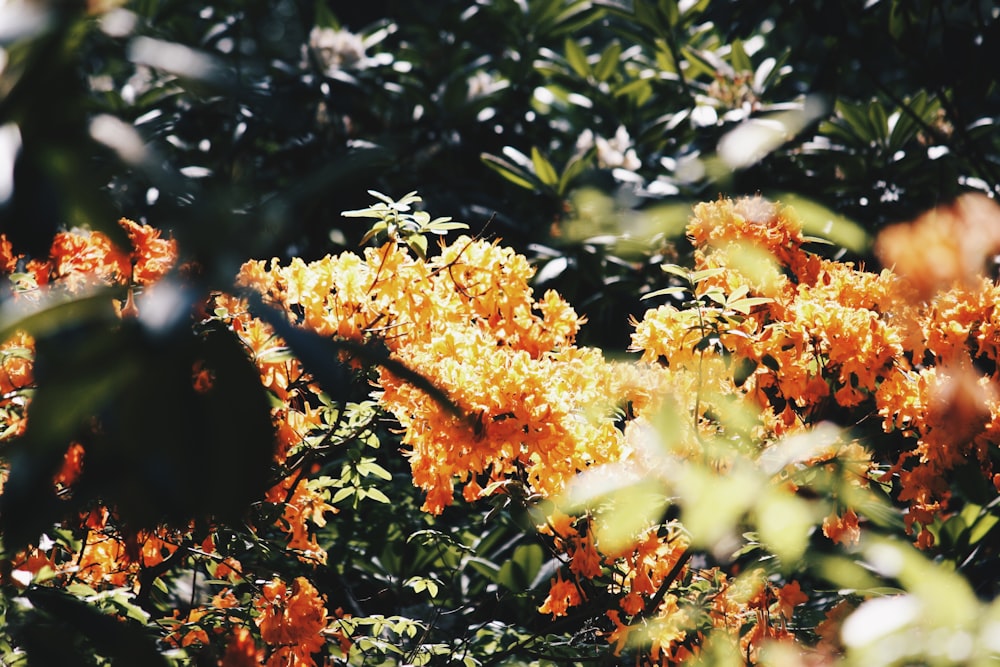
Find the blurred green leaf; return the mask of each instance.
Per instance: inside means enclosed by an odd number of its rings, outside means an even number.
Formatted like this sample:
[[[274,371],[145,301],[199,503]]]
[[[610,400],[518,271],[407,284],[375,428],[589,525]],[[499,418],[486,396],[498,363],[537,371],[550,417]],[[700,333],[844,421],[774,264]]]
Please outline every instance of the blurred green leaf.
[[[536,147],[532,147],[531,152],[531,157],[535,172],[539,180],[545,185],[554,187],[559,182],[559,177],[553,166],[542,154]]]
[[[506,160],[490,154],[484,153],[481,156],[481,160],[489,167],[511,182],[526,189],[533,190],[538,188],[539,183],[534,174],[514,165]]]
[[[732,52],[730,57],[732,65],[736,72],[741,73],[748,73],[754,70],[752,63],[744,48],[742,40],[735,39],[730,46]]]
[[[580,46],[574,39],[567,37],[564,42],[567,61],[571,67],[580,77],[588,78],[592,76],[592,72],[586,54]]]
[[[620,42],[615,40],[604,51],[594,69],[594,78],[599,82],[607,81],[616,71],[622,51],[622,47]]]

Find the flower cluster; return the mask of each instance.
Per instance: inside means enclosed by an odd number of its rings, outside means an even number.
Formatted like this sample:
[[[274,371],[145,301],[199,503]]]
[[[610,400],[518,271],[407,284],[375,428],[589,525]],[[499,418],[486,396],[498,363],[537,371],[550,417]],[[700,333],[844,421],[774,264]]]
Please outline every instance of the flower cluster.
[[[132,248],[128,251],[118,248],[107,235],[100,232],[78,229],[58,233],[54,238],[48,259],[26,258],[16,252],[7,237],[0,237],[0,270],[10,274],[20,269],[22,275],[15,280],[15,286],[25,290],[56,283],[62,288],[75,293],[88,286],[101,285],[150,285],[161,279],[177,262],[177,248],[175,240],[162,238],[158,229],[123,218],[119,222],[128,238]]]
[[[62,527],[77,536],[77,542],[64,542],[44,536],[38,543],[3,562],[4,580],[23,588],[41,582],[59,585],[75,584],[96,590],[120,589],[139,599],[149,595],[155,573],[167,573],[169,563],[202,563],[215,579],[244,587],[252,585],[239,560],[222,554],[214,532],[205,537],[204,526],[163,527],[135,532],[121,525],[114,507],[98,506]],[[172,628],[165,639],[168,644],[189,649],[210,643],[211,637],[231,636],[221,665],[313,665],[311,656],[325,644],[327,617],[324,601],[308,581],[299,577],[288,590],[278,579],[239,601],[228,588],[178,617],[160,619],[163,628]],[[309,430],[326,426],[327,415],[306,405],[294,384],[304,375],[297,361],[287,357],[267,325],[247,314],[245,302],[220,294],[212,301],[216,311],[203,316],[224,318],[260,369],[262,383],[281,406],[272,410],[277,434],[274,468],[285,473],[263,499],[282,509],[274,527],[287,537],[287,550],[307,562],[325,562],[326,552],[317,545],[314,528],[324,526],[327,514],[335,509],[295,468],[286,465],[289,450],[301,445]],[[13,299],[33,300],[45,290],[62,290],[72,294],[106,285],[129,288],[125,306],[116,305],[121,317],[133,317],[145,307],[143,298],[134,298],[133,291],[151,288],[178,265],[177,244],[152,227],[123,219],[120,223],[130,243],[129,250],[120,249],[102,232],[77,229],[55,235],[48,259],[28,258],[18,254],[7,239],[0,235],[0,268],[10,274]],[[0,439],[9,439],[23,434],[34,386],[34,340],[20,330],[0,345]],[[70,444],[52,483],[62,493],[71,493],[87,460],[86,447],[77,441]],[[211,373],[194,367],[191,380],[195,389],[203,392],[211,386]],[[218,609],[242,607],[237,613],[219,617]],[[254,610],[254,626],[245,625],[249,609]],[[0,467],[0,490],[7,475],[7,467]],[[340,637],[343,652],[349,649],[349,640]]]
[[[512,481],[528,497],[557,498],[579,474],[609,464],[647,465],[643,437],[665,400],[693,410],[705,385],[718,394],[739,392],[721,358],[703,360],[697,365],[672,363],[668,369],[654,362],[690,354],[698,341],[683,327],[673,339],[650,331],[646,360],[636,363],[610,363],[597,351],[572,345],[580,320],[563,300],[551,291],[535,301],[527,284],[532,272],[525,258],[497,245],[461,236],[428,260],[414,258],[394,243],[366,250],[363,258],[347,253],[306,264],[295,259],[287,266],[254,262],[244,266],[240,279],[285,309],[293,321],[320,334],[356,340],[379,340],[396,360],[420,372],[459,406],[465,415],[457,415],[423,391],[383,368],[379,377],[379,401],[400,423],[414,482],[427,493],[424,510],[437,514],[454,501],[454,484],[461,484],[467,501],[509,488]],[[721,587],[726,575],[691,571],[685,565],[689,543],[681,527],[645,527],[623,546],[604,543],[591,529],[578,529],[565,514],[547,523],[555,548],[567,558],[567,573],[557,575],[540,610],[558,617],[586,601],[589,582],[613,571],[619,608],[611,616],[618,624],[646,617],[674,625],[675,635],[656,640],[666,656],[698,639],[673,613],[683,599],[663,593],[677,582],[687,590],[701,580]],[[734,622],[731,608],[712,615],[709,626],[743,637],[748,646],[780,635],[762,602]],[[684,455],[699,457],[699,438],[711,431],[706,421],[675,434]],[[625,636],[624,624],[610,635],[616,644]],[[787,603],[777,619],[789,620],[792,606]],[[627,406],[628,418],[621,420],[622,406]]]
[[[384,369],[380,372],[380,403],[395,416],[405,430],[402,440],[408,451],[414,482],[428,494],[423,508],[436,515],[453,502],[455,482],[462,484],[465,498],[474,499],[494,483],[520,478],[529,494],[554,495],[578,472],[596,464],[616,461],[625,456],[625,440],[616,425],[613,401],[618,396],[642,405],[653,399],[642,385],[633,384],[634,374],[620,372],[597,351],[572,346],[580,320],[566,302],[551,290],[536,302],[527,283],[533,271],[523,256],[488,242],[461,236],[428,261],[415,258],[394,243],[366,250],[363,259],[351,252],[306,264],[297,260],[285,267],[257,262],[244,265],[240,279],[285,308],[296,322],[320,334],[358,341],[378,339],[400,363],[417,370],[450,397],[466,414],[457,415],[433,397]]]
[[[952,473],[961,468],[1000,488],[991,464],[1000,440],[1000,314],[1000,286],[982,275],[962,273],[926,284],[891,269],[874,273],[812,254],[792,211],[758,198],[698,205],[687,231],[694,248],[692,269],[673,267],[670,293],[688,296],[648,310],[635,324],[632,361],[609,361],[600,350],[575,346],[582,319],[555,291],[536,297],[529,284],[534,271],[526,258],[496,243],[462,235],[430,257],[413,253],[399,240],[310,262],[250,261],[241,268],[236,282],[284,314],[289,324],[342,343],[342,362],[368,371],[380,409],[393,417],[414,483],[423,493],[423,511],[438,516],[450,505],[505,493],[528,505],[558,566],[538,611],[556,618],[588,613],[617,652],[641,648],[639,664],[676,664],[701,653],[721,636],[750,663],[770,644],[793,644],[796,608],[808,603],[822,610],[828,601],[811,599],[786,570],[730,565],[714,545],[747,546],[735,531],[754,527],[780,558],[800,553],[809,534],[836,544],[857,545],[869,520],[862,501],[876,484],[905,507],[906,528],[920,547],[933,547],[938,524],[952,512]],[[226,589],[162,621],[165,643],[185,650],[216,643],[222,665],[314,665],[337,644],[346,656],[352,643],[313,580],[303,576],[276,578],[234,558],[215,530],[201,525],[129,531],[118,525],[114,507],[96,507],[71,527],[76,543],[45,540],[5,562],[8,582],[23,587],[46,578],[148,596],[149,578],[177,561],[195,564]],[[342,433],[373,438],[375,428],[326,396],[276,332],[278,321],[258,318],[244,294],[212,294],[195,315],[224,324],[242,344],[271,400],[276,438],[271,482],[250,535],[276,534],[303,572],[327,561],[319,535],[338,509],[329,487],[348,483],[318,479],[315,461]],[[144,308],[131,289],[152,286],[175,267],[178,249],[152,228],[122,220],[132,248],[122,251],[101,233],[76,230],[57,235],[49,259],[23,258],[0,236],[0,267],[11,275],[14,298],[31,298],[37,289],[60,289],[74,294],[99,284],[126,287],[131,297],[119,311],[125,318]],[[33,340],[18,332],[0,345],[0,438],[16,437],[25,429],[33,382]],[[846,436],[809,440],[828,421],[849,425],[874,422],[893,435],[890,446]],[[70,495],[87,462],[86,442],[72,442],[51,483]],[[729,475],[750,498],[714,498],[711,512],[697,506]],[[761,507],[779,508],[799,523],[773,530]],[[196,392],[212,388],[212,374],[196,365],[190,379]],[[825,647],[843,613],[832,606],[822,634]],[[883,253],[901,238],[894,229],[880,243]],[[429,383],[419,387],[403,369],[417,373]]]
[[[927,547],[934,541],[928,526],[947,514],[950,491],[947,473],[973,459],[987,481],[994,478],[989,451],[998,444],[996,315],[998,288],[992,280],[965,272],[949,273],[950,281],[923,284],[926,273],[865,272],[848,263],[821,259],[804,248],[805,240],[793,212],[758,198],[698,205],[688,231],[696,249],[694,271],[709,270],[710,275],[695,287],[696,297],[716,288],[726,295],[742,291],[763,301],[741,313],[731,312],[716,332],[726,352],[749,362],[755,370],[724,388],[753,400],[763,422],[774,427],[774,436],[808,428],[825,419],[857,424],[870,417],[880,417],[886,432],[900,432],[909,444],[899,453],[875,451],[875,457],[891,469],[882,478],[896,479],[898,498],[908,504],[907,525],[919,531],[918,543]],[[703,335],[694,318],[711,314],[664,306],[648,312],[638,325],[632,343],[649,359],[661,359],[674,368],[690,368],[699,355],[693,349]],[[878,245],[886,256],[904,238],[900,229],[892,228]],[[844,518],[827,522],[831,531],[843,536],[843,520],[854,524],[858,517],[849,510]],[[940,226],[942,214],[914,227]],[[981,220],[969,228],[983,228],[987,223]],[[956,210],[967,210],[972,204],[963,202]]]

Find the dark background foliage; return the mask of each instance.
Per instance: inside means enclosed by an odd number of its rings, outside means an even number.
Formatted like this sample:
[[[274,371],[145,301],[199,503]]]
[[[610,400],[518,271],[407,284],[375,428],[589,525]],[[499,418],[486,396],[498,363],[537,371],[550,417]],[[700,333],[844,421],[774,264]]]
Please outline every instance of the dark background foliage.
[[[368,205],[368,188],[397,197],[416,189],[433,215],[450,215],[490,238],[501,238],[538,263],[537,287],[559,289],[590,321],[581,340],[619,353],[628,345],[628,317],[644,310],[641,295],[666,284],[658,264],[684,253],[683,228],[693,201],[755,193],[797,203],[812,232],[830,232],[830,222],[851,221],[870,231],[949,200],[964,190],[1000,193],[1000,97],[994,68],[1000,60],[1000,19],[994,3],[983,0],[685,0],[467,0],[432,3],[393,1],[234,0],[206,5],[168,0],[137,0],[125,3],[42,2],[0,6],[0,226],[20,252],[43,256],[57,230],[83,225],[121,237],[114,220],[124,215],[172,232],[184,257],[203,267],[190,301],[212,288],[228,288],[237,267],[248,258],[313,258],[355,246],[367,229],[339,212]],[[339,524],[331,534],[328,589],[344,596],[334,602],[357,614],[400,609],[417,597],[399,583],[412,576],[451,571],[456,597],[493,590],[498,616],[513,623],[538,605],[544,548],[522,534],[523,517],[509,515],[474,534],[448,518],[401,555],[382,550],[425,526],[413,498],[396,485],[393,509]],[[107,324],[85,309],[52,311],[38,355],[80,363],[106,349]],[[36,400],[54,395],[52,415],[60,411],[60,387],[73,387],[72,363],[50,373]],[[316,27],[339,30],[338,66],[309,44]],[[870,260],[868,246],[833,235],[831,252]],[[36,473],[14,475],[37,483],[55,465],[31,453],[19,465]],[[145,360],[148,372],[135,384],[144,392],[169,373],[169,364]],[[478,558],[507,568],[481,572],[454,568],[469,548]],[[88,493],[134,498],[114,474]],[[142,356],[148,341],[121,331],[122,351]],[[187,362],[190,342],[170,338],[155,343]],[[462,641],[499,644],[522,640],[485,630]],[[399,459],[383,451],[379,463],[405,480]],[[138,503],[137,522],[148,522],[163,508]],[[109,411],[123,408],[113,392],[98,400]],[[176,412],[165,389],[156,416]],[[39,522],[9,523],[8,530],[37,531]],[[195,505],[176,510],[186,515],[219,508]],[[223,360],[235,377],[244,372],[235,361]],[[466,606],[459,619],[476,619],[477,609]]]
[[[418,189],[431,211],[453,216],[534,256],[543,267],[539,282],[559,289],[592,319],[586,341],[623,348],[627,314],[640,308],[635,298],[659,277],[646,260],[663,248],[622,244],[629,213],[674,203],[660,236],[676,236],[690,201],[742,194],[802,197],[870,228],[912,216],[969,188],[994,192],[998,186],[998,93],[991,66],[998,56],[1000,23],[991,2],[912,2],[656,2],[536,0],[531,2],[345,3],[263,0],[202,5],[146,0],[103,13],[39,4],[36,14],[15,22],[17,11],[5,9],[7,65],[3,74],[0,124],[15,124],[21,137],[12,195],[2,208],[2,228],[23,249],[40,252],[60,225],[87,224],[110,231],[119,213],[174,230],[186,253],[221,268],[209,278],[225,283],[233,266],[247,257],[314,257],[352,245],[364,231],[338,214],[365,204],[368,187],[396,195]],[[337,68],[306,46],[316,25],[352,31],[365,45]],[[610,139],[623,127],[636,159],[628,164],[578,141],[583,134]],[[753,135],[720,152],[720,141],[733,130],[763,120],[779,138],[756,145]],[[583,187],[608,195],[607,206],[595,212],[573,197]]]

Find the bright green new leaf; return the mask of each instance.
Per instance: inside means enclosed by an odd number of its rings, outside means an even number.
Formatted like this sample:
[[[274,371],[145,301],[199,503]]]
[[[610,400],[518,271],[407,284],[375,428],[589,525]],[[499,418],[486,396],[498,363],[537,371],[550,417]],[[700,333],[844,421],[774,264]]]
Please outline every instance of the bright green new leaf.
[[[552,165],[541,153],[536,147],[532,147],[531,152],[531,159],[537,176],[543,184],[554,187],[559,182],[559,177],[556,171]]]
[[[565,43],[565,48],[567,61],[574,71],[580,76],[584,78],[589,78],[592,74],[591,69],[587,60],[587,56],[578,43],[571,38],[566,38]]]

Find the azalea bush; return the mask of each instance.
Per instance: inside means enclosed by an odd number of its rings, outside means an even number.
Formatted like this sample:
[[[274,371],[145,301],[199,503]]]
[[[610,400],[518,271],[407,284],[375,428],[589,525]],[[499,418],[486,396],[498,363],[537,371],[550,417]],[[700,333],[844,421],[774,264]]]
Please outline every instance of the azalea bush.
[[[997,657],[997,314],[997,87],[992,74],[1000,17],[990,2],[642,2],[551,0],[355,4],[265,0],[194,5],[152,2],[0,5],[0,659],[5,664],[391,665],[712,664],[991,664]]]
[[[632,347],[642,358],[616,361],[573,342],[583,321],[557,292],[533,295],[526,258],[495,242],[459,235],[428,252],[397,230],[364,250],[311,261],[245,263],[231,291],[184,303],[178,294],[192,267],[177,266],[176,244],[149,228],[123,219],[128,251],[98,232],[62,232],[45,259],[26,257],[5,240],[1,246],[19,319],[3,348],[5,461],[3,494],[5,661],[121,660],[157,664],[279,665],[587,660],[674,664],[688,660],[738,664],[791,660],[883,664],[912,659],[979,665],[995,659],[996,583],[988,568],[995,542],[996,354],[993,308],[997,283],[970,269],[929,284],[902,272],[871,273],[809,252],[794,211],[759,198],[698,205],[687,228],[692,265],[664,264],[664,287],[649,296],[664,302],[633,323]],[[87,334],[53,326],[52,313],[69,304],[95,303],[89,324],[120,344],[160,344],[171,368],[135,358],[89,400],[67,405],[65,384],[42,365],[61,336]],[[195,451],[179,440],[147,439],[116,415],[116,402],[154,391],[141,371],[176,383],[159,396],[216,439]],[[213,430],[214,419],[255,424],[253,394],[240,396],[244,414],[214,414],[246,368],[265,399],[266,461],[243,428]],[[413,219],[414,195],[348,213],[385,222]],[[883,253],[943,219],[965,224],[961,208],[884,235]],[[165,480],[200,497],[190,501],[156,493]],[[314,376],[301,363],[321,353],[330,357]],[[962,203],[980,215],[998,216],[993,204]],[[199,485],[225,488],[227,503]],[[57,630],[70,639],[55,645],[45,637]],[[171,437],[190,435],[161,424]]]

